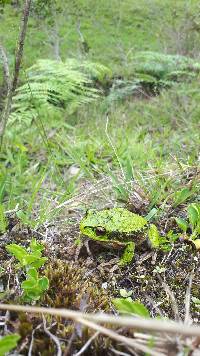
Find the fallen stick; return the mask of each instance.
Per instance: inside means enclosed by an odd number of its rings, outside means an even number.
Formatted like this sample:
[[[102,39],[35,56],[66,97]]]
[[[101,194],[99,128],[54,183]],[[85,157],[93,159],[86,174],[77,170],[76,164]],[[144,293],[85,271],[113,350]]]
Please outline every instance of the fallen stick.
[[[98,323],[104,323],[129,327],[153,332],[175,334],[180,334],[184,336],[200,336],[200,326],[196,325],[192,325],[190,326],[183,323],[171,321],[152,319],[147,319],[131,317],[121,316],[116,316],[103,313],[89,314],[82,313],[82,312],[65,309],[61,309],[41,307],[26,306],[20,305],[4,304],[0,304],[0,310],[6,310],[22,312],[44,314],[75,320],[82,319]]]

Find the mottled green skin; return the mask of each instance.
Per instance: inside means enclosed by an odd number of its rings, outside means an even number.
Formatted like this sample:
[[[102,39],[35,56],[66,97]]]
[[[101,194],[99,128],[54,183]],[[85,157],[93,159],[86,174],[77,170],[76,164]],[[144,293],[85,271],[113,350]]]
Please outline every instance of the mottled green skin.
[[[99,211],[93,210],[88,211],[86,215],[82,220],[80,224],[80,229],[83,235],[108,246],[115,248],[125,247],[124,253],[121,259],[121,264],[126,264],[132,261],[134,254],[135,245],[140,245],[146,238],[145,230],[147,229],[148,225],[146,219],[123,208],[114,208],[112,209],[107,209]]]

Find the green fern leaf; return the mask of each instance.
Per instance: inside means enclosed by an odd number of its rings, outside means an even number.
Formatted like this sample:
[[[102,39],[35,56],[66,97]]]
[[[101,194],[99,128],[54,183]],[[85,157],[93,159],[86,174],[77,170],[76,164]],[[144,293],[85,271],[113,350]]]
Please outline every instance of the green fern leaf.
[[[94,86],[94,80],[101,79],[101,80],[110,73],[107,67],[97,63],[83,62],[73,59],[69,59],[65,62],[50,60],[46,60],[42,59],[37,61],[32,67],[27,70],[28,81],[18,88],[14,97],[13,100],[12,112],[10,116],[10,122],[29,120],[37,117],[37,113],[40,108],[46,108],[47,111],[55,108],[56,107],[60,109],[67,109],[70,113],[77,109],[80,105],[85,104],[97,99],[101,94],[100,90],[96,89]]]

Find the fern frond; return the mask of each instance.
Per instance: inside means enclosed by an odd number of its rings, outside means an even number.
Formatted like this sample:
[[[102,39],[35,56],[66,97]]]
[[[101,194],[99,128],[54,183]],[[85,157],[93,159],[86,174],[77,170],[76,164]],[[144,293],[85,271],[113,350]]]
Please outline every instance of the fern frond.
[[[188,73],[188,75],[192,72],[196,72],[200,71],[200,63],[199,63],[188,57],[183,56],[179,55],[172,55],[154,52],[147,51],[143,51],[136,54],[133,59],[133,66],[136,73],[142,73],[150,75],[158,79],[164,79],[173,72],[183,72]]]
[[[128,81],[118,80],[116,81],[115,81],[111,89],[107,99],[108,103],[115,102],[113,101],[121,100],[128,97],[134,95],[132,94],[136,93],[140,86],[140,82],[138,80],[132,81]]]
[[[200,71],[200,63],[199,63],[192,59],[184,56],[176,55],[171,55],[160,53],[148,51],[143,51],[135,54],[132,61],[131,66],[133,74],[133,80],[123,81],[116,81],[111,88],[110,93],[108,99],[109,102],[116,100],[127,98],[128,96],[132,95],[138,91],[138,89],[146,89],[154,94],[159,93],[160,89],[170,87],[177,82],[182,82],[194,78]]]
[[[18,88],[14,97],[13,100],[12,112],[10,116],[10,122],[12,123],[18,119],[21,120],[30,118],[31,115],[35,116],[36,109],[44,107],[48,110],[56,106],[60,108],[67,109],[71,112],[75,110],[79,105],[87,103],[98,98],[101,94],[100,90],[95,88],[93,82],[94,78],[102,78],[108,74],[109,70],[104,66],[100,64],[88,62],[80,62],[74,59],[69,59],[65,62],[40,59],[32,67],[27,70],[27,82]]]

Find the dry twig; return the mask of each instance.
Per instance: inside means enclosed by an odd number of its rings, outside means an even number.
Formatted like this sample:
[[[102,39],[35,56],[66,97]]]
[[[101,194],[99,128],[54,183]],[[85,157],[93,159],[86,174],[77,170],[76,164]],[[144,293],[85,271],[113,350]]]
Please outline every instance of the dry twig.
[[[132,328],[139,329],[151,332],[156,332],[160,334],[164,333],[175,334],[179,334],[183,336],[189,337],[200,336],[200,326],[194,325],[188,326],[181,322],[168,321],[164,320],[150,319],[136,318],[132,317],[118,316],[102,313],[96,313],[86,314],[81,312],[65,309],[48,308],[42,307],[38,307],[18,305],[4,304],[0,304],[0,310],[6,310],[31,313],[44,314],[71,319],[77,322],[80,322],[79,318],[80,319],[86,320],[98,323],[104,323],[108,324],[124,326]]]
[[[0,58],[1,56],[3,66],[4,78],[6,84],[7,94],[10,89],[11,83],[9,69],[8,59],[6,53],[6,52],[3,46],[0,43]]]
[[[81,356],[86,350],[90,345],[95,338],[96,338],[99,334],[98,330],[95,334],[94,332],[94,336],[93,334],[92,336],[84,345],[77,353],[72,356]]]
[[[9,84],[6,101],[4,109],[1,117],[0,126],[0,151],[2,147],[4,134],[6,129],[7,123],[11,110],[12,103],[12,99],[16,89],[22,60],[23,54],[24,44],[26,33],[27,26],[29,15],[30,8],[31,4],[31,0],[25,0],[23,14],[21,24],[18,41],[15,60],[15,65],[13,77],[12,81],[9,80]],[[9,73],[9,69],[5,67],[8,76]],[[4,68],[6,64],[4,60]]]
[[[46,320],[43,314],[42,316],[43,320],[43,324],[45,333],[49,336],[56,345],[57,349],[57,356],[62,356],[62,351],[59,339],[48,330],[46,324]]]

